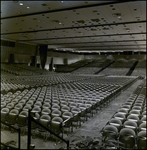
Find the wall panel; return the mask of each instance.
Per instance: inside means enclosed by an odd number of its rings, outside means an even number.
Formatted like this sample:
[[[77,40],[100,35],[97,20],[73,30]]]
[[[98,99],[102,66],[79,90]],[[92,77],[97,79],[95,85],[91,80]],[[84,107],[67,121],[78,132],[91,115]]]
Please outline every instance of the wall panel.
[[[14,54],[16,55],[14,55],[15,63],[31,63],[31,56],[27,55]]]
[[[3,62],[7,63],[9,60],[10,53],[11,54],[15,53],[14,52],[14,47],[1,46],[1,62]]]

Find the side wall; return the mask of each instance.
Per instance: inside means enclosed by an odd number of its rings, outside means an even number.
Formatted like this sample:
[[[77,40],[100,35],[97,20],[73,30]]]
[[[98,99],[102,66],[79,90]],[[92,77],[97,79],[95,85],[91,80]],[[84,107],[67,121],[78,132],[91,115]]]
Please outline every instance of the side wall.
[[[91,55],[86,55],[74,54],[58,52],[48,51],[47,54],[47,60],[45,65],[45,69],[49,69],[49,64],[51,63],[51,59],[53,59],[53,65],[61,64],[60,65],[64,64],[64,60],[66,59],[67,64],[71,64],[81,60],[88,59],[104,59],[104,58],[116,60],[119,59],[131,59],[142,60],[146,60],[146,55],[141,54],[135,55],[97,55],[99,54]],[[31,56],[36,56],[36,63],[39,64],[40,64],[40,57],[38,48],[36,45],[32,45],[21,43],[17,43],[16,41],[15,46],[16,47],[2,46],[1,47],[1,63],[7,63],[9,62],[10,54],[14,54],[14,57],[15,63],[23,63],[30,64],[31,62]]]

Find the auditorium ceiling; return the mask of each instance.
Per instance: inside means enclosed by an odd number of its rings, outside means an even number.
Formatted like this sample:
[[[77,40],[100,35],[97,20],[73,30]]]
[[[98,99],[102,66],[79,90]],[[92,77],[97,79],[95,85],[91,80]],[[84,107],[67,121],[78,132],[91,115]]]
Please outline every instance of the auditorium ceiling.
[[[142,52],[146,51],[146,1],[18,1],[13,0],[9,1],[1,1],[1,39],[11,41],[38,45],[47,44],[49,49],[53,49],[55,51],[63,51],[83,53],[90,52],[88,53],[98,52],[121,52],[125,51],[132,52]]]

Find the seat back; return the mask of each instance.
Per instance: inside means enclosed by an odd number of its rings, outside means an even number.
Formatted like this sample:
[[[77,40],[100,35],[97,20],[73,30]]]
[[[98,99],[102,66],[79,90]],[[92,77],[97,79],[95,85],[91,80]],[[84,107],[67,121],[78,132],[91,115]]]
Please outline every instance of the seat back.
[[[107,125],[103,128],[102,133],[102,135],[108,137],[112,137],[110,138],[114,137],[115,138],[117,136],[118,132],[118,130],[115,126],[111,125]]]
[[[42,107],[43,108],[51,108],[51,105],[48,103],[44,103]]]
[[[20,127],[22,127],[27,125],[28,112],[27,111],[24,111],[20,112],[19,116],[18,114],[17,125]]]
[[[51,119],[49,115],[42,115],[39,120],[39,122],[43,125],[48,128],[49,123]]]
[[[46,115],[44,114],[49,115],[51,112],[51,110],[47,108],[44,108],[41,112],[42,115]]]
[[[9,114],[9,109],[7,108],[2,108],[1,113],[1,121],[5,122],[7,118],[8,112]]]
[[[8,120],[7,118],[8,124],[14,125],[13,124],[17,123],[16,122],[16,120],[18,116],[19,112],[18,110],[14,109],[12,109],[8,115]]]
[[[144,122],[140,124],[139,127],[139,131],[146,131],[147,127],[146,123]]]
[[[133,149],[135,145],[135,133],[132,129],[128,128],[124,128],[120,130],[119,139],[119,147],[125,149]]]
[[[138,126],[136,122],[130,121],[125,121],[123,125],[125,128],[129,128],[134,130],[135,132],[137,128],[137,126]]]
[[[57,134],[61,133],[62,125],[63,119],[60,117],[54,117],[51,121],[50,129],[53,131]]]
[[[41,108],[39,107],[33,107],[32,111],[35,112],[39,112],[37,113],[41,112]]]
[[[65,120],[74,116],[73,115],[71,112],[64,112],[62,115],[63,120]]]
[[[146,131],[141,131],[138,133],[137,140],[137,148],[140,149],[146,149],[147,148],[146,145],[146,141],[147,143],[146,138]]]
[[[56,117],[60,117],[61,115],[61,111],[57,110],[59,109],[54,109],[51,114],[52,119],[53,118]]]

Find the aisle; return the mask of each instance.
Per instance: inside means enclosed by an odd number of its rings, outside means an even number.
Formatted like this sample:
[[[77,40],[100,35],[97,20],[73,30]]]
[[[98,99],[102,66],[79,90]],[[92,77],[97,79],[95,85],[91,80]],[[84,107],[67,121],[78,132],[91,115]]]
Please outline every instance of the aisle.
[[[86,122],[82,124],[81,128],[77,129],[74,133],[70,135],[70,144],[72,144],[72,145],[78,142],[83,140],[83,138],[89,137],[93,139],[99,139],[100,135],[100,132],[103,127],[104,127],[107,122],[113,115],[121,106],[127,99],[130,95],[137,87],[142,81],[143,80],[139,80],[136,82],[127,89],[120,94],[120,95],[110,102],[109,106],[103,109],[96,115],[92,118],[91,118]]]

